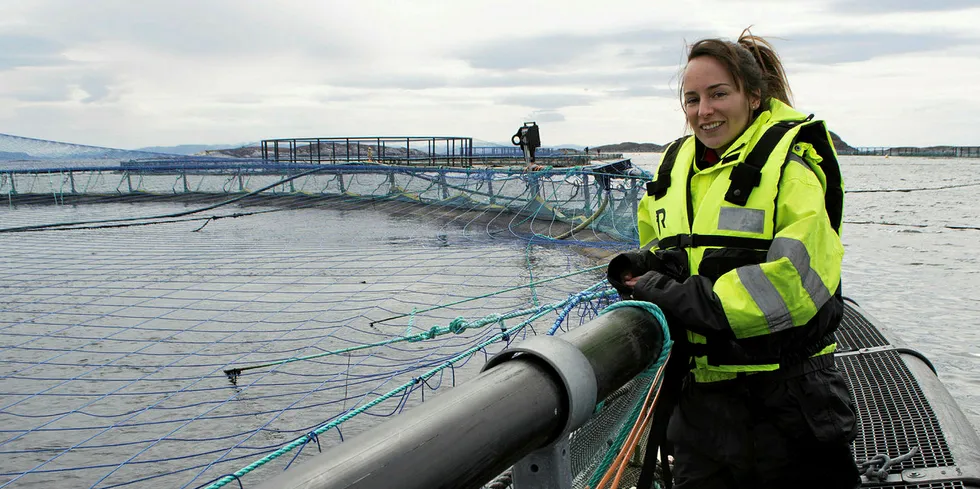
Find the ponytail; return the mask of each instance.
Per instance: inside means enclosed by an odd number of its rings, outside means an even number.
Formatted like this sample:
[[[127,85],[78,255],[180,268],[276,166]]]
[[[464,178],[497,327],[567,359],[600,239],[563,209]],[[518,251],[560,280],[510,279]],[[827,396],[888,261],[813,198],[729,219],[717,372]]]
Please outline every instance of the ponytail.
[[[782,63],[771,44],[763,38],[753,35],[747,27],[738,38],[737,44],[750,52],[761,71],[762,81],[765,86],[768,96],[774,98],[792,106],[792,95]]]

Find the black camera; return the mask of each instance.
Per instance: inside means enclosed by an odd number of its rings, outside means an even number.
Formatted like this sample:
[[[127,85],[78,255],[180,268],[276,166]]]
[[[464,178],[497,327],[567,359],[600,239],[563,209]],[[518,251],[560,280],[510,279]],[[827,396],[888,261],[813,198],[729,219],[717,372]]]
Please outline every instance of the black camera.
[[[523,126],[519,128],[517,132],[512,138],[512,143],[521,147],[524,154],[525,162],[529,165],[535,162],[535,158],[534,154],[536,149],[541,146],[539,131],[536,122],[525,122]]]

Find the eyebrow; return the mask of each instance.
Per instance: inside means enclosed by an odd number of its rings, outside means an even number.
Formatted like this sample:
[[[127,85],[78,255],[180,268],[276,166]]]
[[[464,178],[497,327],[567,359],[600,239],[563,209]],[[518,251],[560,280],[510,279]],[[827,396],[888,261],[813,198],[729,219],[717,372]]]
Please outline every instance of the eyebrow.
[[[725,82],[721,82],[723,83],[718,83],[707,87],[707,90],[712,90],[722,86],[728,86],[730,87],[731,85]],[[694,91],[687,91],[683,93],[686,95],[692,94],[696,94],[696,92]]]

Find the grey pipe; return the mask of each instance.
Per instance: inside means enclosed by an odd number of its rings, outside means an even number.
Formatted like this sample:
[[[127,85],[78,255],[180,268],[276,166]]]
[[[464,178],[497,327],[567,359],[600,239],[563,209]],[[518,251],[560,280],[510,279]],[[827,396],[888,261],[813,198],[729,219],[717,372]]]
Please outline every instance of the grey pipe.
[[[561,381],[545,362],[520,355],[482,373],[477,377],[404,413],[261,484],[261,489],[305,489],[376,488],[425,489],[446,488],[459,489],[480,487],[531,452],[546,445],[561,433],[568,413],[564,412],[568,403]],[[560,337],[582,351],[595,373],[598,399],[603,399],[640,373],[658,356],[662,345],[662,330],[650,313],[638,308],[628,307],[614,310]]]

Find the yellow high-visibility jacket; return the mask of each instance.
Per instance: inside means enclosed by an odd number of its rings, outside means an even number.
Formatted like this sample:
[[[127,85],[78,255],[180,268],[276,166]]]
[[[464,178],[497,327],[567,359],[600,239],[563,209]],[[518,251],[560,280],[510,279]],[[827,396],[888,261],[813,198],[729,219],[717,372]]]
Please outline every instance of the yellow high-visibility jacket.
[[[731,379],[742,373],[777,370],[784,366],[834,352],[834,333],[842,313],[840,286],[843,251],[840,234],[844,190],[836,153],[824,123],[807,117],[776,99],[769,100],[769,110],[763,111],[720,157],[720,161],[703,169],[697,164],[705,148],[692,136],[676,141],[665,152],[656,181],[651,183],[637,210],[640,245],[650,249],[682,249],[687,252],[689,276],[684,282],[651,284],[638,281],[634,296],[655,302],[685,327],[692,349],[694,377],[699,383]]]

